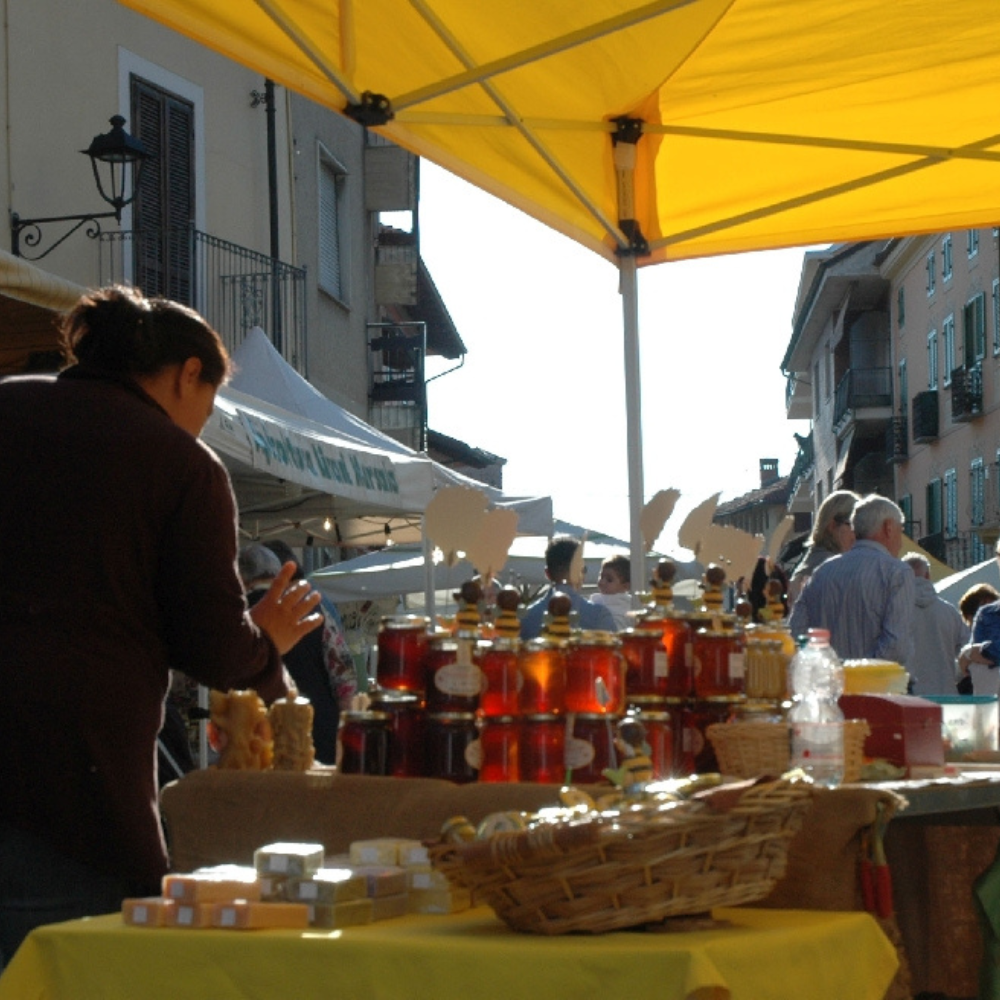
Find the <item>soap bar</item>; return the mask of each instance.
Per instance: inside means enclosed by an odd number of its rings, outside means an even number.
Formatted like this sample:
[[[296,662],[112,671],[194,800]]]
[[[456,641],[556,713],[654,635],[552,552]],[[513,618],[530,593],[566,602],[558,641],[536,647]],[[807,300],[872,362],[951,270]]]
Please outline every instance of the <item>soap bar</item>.
[[[280,901],[288,899],[287,890],[288,877],[281,875],[264,875],[257,877],[260,888],[260,900],[265,901]]]
[[[226,865],[213,868],[200,869],[190,873],[173,873],[163,876],[162,891],[164,897],[178,901],[191,902],[215,902],[234,899],[260,900],[261,890],[256,872],[251,867]]]
[[[335,903],[308,903],[309,922],[312,927],[338,928],[368,924],[373,921],[373,902],[368,897]]]
[[[409,901],[408,894],[404,892],[398,894],[379,896],[371,899],[373,910],[373,920],[377,921],[394,918],[406,915],[409,911]]]
[[[322,844],[314,843],[305,843],[277,842],[256,849],[254,856],[254,867],[259,875],[272,875],[303,876],[313,874],[323,866],[324,858],[324,848]]]
[[[166,910],[173,905],[171,901],[158,897],[144,897],[142,898],[128,898],[122,901],[122,910],[123,922],[127,925],[153,927],[163,926],[165,919]]]
[[[426,890],[411,890],[408,895],[409,901],[409,909],[410,913],[433,914],[448,914],[457,912],[467,909],[471,906],[471,893],[467,890],[456,886],[447,890],[430,889]]]
[[[309,922],[309,907],[305,904],[288,902],[280,903],[238,900],[226,903],[219,903],[215,905],[212,916],[212,926],[219,928],[250,929],[275,928],[306,928]]]
[[[367,879],[348,868],[323,868],[311,876],[289,878],[287,885],[287,899],[294,901],[324,903],[328,904],[366,898],[367,894]]]
[[[429,865],[407,868],[408,888],[412,890],[429,889],[448,890],[451,884],[441,872],[434,869]]]
[[[404,894],[408,889],[406,869],[396,866],[358,865],[353,869],[357,875],[365,878],[367,883],[367,896],[374,898]]]
[[[404,867],[424,866],[429,865],[429,856],[427,847],[419,841],[413,840],[400,842],[399,849],[399,864]]]
[[[408,842],[398,838],[380,838],[370,840],[356,841],[350,844],[349,853],[352,864],[363,865],[398,865],[400,845]]]
[[[193,929],[208,927],[212,926],[214,908],[219,904],[215,902],[189,902],[171,901],[172,905],[166,911],[165,926],[171,927]]]

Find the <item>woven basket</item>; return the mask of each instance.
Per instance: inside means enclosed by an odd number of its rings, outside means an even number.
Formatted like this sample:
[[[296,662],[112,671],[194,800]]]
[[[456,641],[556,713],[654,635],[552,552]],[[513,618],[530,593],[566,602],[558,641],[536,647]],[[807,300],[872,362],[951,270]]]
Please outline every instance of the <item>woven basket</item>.
[[[788,724],[777,722],[748,722],[744,723],[718,723],[709,726],[705,732],[715,751],[720,773],[738,778],[749,778],[765,775],[778,775],[790,770],[790,728]],[[859,781],[864,761],[863,752],[865,741],[870,732],[867,721],[862,719],[845,720],[844,734],[845,782]]]
[[[578,820],[549,823],[526,831],[497,833],[487,839],[464,844],[442,843],[430,847],[431,862],[454,884],[471,889],[477,902],[486,902],[512,930],[552,935],[573,932],[600,933],[657,922],[669,917],[704,913],[715,907],[739,905],[764,898],[784,872],[789,841],[799,827],[813,792],[808,782],[780,780],[745,787],[728,812],[715,809],[709,796],[662,805],[652,803],[613,813],[599,813]]]

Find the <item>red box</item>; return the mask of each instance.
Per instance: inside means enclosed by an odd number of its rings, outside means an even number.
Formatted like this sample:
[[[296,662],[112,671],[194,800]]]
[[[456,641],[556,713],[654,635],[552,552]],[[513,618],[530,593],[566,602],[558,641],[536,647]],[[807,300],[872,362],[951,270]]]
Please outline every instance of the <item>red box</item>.
[[[871,731],[865,742],[864,755],[870,758],[882,758],[899,767],[944,766],[944,748],[942,734],[942,711],[940,705],[917,696],[882,694],[852,694],[842,696],[838,702],[846,718],[867,720]]]

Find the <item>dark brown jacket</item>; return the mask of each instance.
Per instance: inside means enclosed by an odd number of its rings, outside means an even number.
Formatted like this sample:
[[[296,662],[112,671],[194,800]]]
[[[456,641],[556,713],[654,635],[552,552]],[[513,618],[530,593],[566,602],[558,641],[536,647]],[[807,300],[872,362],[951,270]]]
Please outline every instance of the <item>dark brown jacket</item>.
[[[268,701],[284,692],[280,656],[249,617],[235,565],[237,546],[234,501],[228,475],[216,455],[174,423],[135,383],[111,380],[75,367],[56,378],[13,379],[0,384],[0,723],[0,820],[45,838],[61,852],[150,889],[167,868],[156,802],[156,743],[171,666],[216,689],[253,687]]]

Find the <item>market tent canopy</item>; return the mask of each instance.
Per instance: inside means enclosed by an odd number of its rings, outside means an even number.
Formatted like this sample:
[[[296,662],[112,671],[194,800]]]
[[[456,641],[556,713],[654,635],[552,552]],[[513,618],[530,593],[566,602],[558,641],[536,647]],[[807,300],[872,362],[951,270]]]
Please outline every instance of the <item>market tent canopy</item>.
[[[639,264],[747,250],[894,236],[995,223],[1000,216],[1000,22],[994,0],[801,0],[589,0],[562,3],[381,0],[377,3],[303,0],[120,0],[318,102],[346,113],[610,258],[640,235],[650,248]],[[634,207],[622,212],[612,142],[635,150]]]
[[[278,354],[262,329],[254,327],[233,354],[234,376],[219,394],[220,419],[213,418],[208,443],[242,464],[232,472],[244,520],[268,531],[293,529],[317,539],[358,546],[384,544],[388,536],[395,541],[420,541],[420,517],[436,491],[446,485],[480,489],[493,506],[511,509],[518,514],[518,533],[546,535],[552,531],[552,509],[549,497],[514,498],[444,467],[371,426],[321,394]],[[248,464],[257,474],[248,476]]]
[[[992,557],[980,563],[950,575],[935,583],[935,589],[940,597],[957,607],[961,598],[968,589],[979,584],[989,584],[1000,592],[1000,572],[996,558]]]
[[[750,250],[880,238],[995,224],[1000,214],[1000,26],[995,0],[800,0],[577,0],[567,3],[388,0],[365,4],[346,0],[118,0],[124,4],[389,137],[618,263],[623,306],[630,530],[633,577],[645,577],[640,522],[643,500],[637,265]]]

